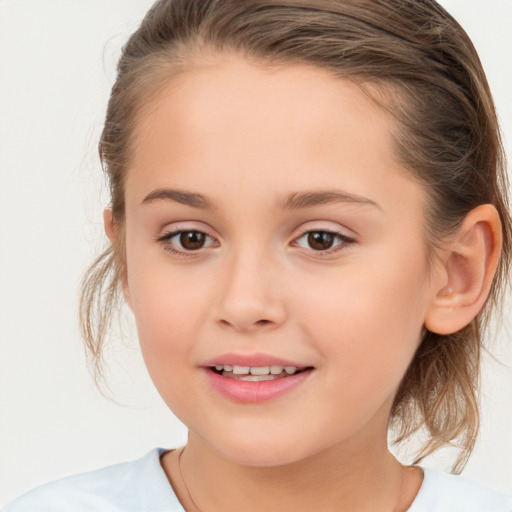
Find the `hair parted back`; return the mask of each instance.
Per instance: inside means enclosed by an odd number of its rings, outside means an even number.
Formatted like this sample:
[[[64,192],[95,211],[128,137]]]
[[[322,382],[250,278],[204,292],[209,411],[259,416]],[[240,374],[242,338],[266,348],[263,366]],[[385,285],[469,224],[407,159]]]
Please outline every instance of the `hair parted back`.
[[[505,161],[494,104],[480,60],[467,34],[443,8],[432,0],[158,0],[123,48],[99,146],[100,156],[109,182],[114,222],[121,235],[92,265],[84,277],[81,301],[81,322],[85,343],[98,378],[102,371],[101,353],[114,313],[119,306],[121,284],[125,272],[123,231],[124,213],[124,182],[130,159],[131,137],[138,114],[174,75],[185,70],[206,52],[236,52],[267,65],[307,64],[328,70],[336,77],[346,77],[379,94],[373,98],[394,116],[397,128],[394,136],[396,157],[425,187],[427,193],[426,242],[432,248],[456,230],[468,212],[480,204],[493,203],[501,216],[504,241],[502,258],[485,308],[472,323],[452,336],[427,332],[400,386],[393,406],[391,421],[397,443],[424,429],[428,438],[416,461],[447,444],[461,448],[453,470],[460,471],[474,447],[479,425],[477,392],[482,339],[491,311],[497,307],[508,280],[512,228],[508,208]]]

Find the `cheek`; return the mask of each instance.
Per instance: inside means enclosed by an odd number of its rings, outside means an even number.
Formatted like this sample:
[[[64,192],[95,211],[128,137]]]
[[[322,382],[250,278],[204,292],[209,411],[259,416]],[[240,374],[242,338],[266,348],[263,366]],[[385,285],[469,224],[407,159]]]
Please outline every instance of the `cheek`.
[[[377,396],[394,392],[414,355],[420,340],[424,319],[425,294],[421,283],[425,277],[425,269],[422,264],[411,265],[410,258],[404,258],[408,263],[398,261],[400,254],[394,254],[391,264],[386,265],[383,257],[379,259],[379,265],[352,265],[350,271],[330,281],[329,286],[315,287],[314,280],[303,285],[311,291],[302,307],[301,326],[316,343],[326,362],[330,362],[328,378],[333,385],[344,375],[354,401],[371,395],[370,391],[378,387]]]
[[[141,338],[145,338],[145,333],[150,332],[155,335],[159,334],[165,339],[175,338],[191,329],[199,319],[202,305],[209,298],[211,287],[204,269],[200,267],[188,266],[186,262],[181,265],[169,261],[170,256],[157,244],[147,244],[143,241],[138,242],[135,234],[132,241],[128,236],[127,243],[128,276],[127,281],[131,302],[132,309],[136,319]]]
[[[189,387],[186,385],[192,359],[190,340],[194,339],[194,324],[197,320],[197,303],[194,299],[194,294],[180,292],[179,288],[164,283],[161,279],[156,279],[149,276],[145,279],[138,279],[133,281],[133,294],[132,307],[136,322],[139,341],[142,355],[149,374],[156,388],[168,406],[179,411],[187,402],[194,399],[188,396]]]
[[[190,338],[198,319],[200,306],[201,292],[195,289],[190,290],[181,288],[178,282],[159,279],[155,280],[148,278],[132,284],[131,292],[132,300],[132,308],[136,321],[141,346],[143,350],[155,352],[155,356],[178,350],[183,352],[187,345],[183,341]]]
[[[136,248],[128,249],[128,285],[132,309],[136,322],[140,345],[148,369],[158,387],[157,381],[171,379],[191,360],[192,340],[200,327],[199,323],[205,312],[203,305],[207,302],[210,293],[208,283],[203,279],[196,279],[178,268],[170,266],[161,253],[151,257],[151,251],[139,252]]]

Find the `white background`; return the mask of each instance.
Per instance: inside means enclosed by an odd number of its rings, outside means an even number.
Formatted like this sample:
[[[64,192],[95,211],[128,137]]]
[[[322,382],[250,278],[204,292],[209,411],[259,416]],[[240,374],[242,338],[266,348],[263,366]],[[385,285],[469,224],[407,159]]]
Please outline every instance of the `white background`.
[[[124,346],[118,342],[111,351],[111,383],[120,405],[101,396],[85,368],[85,360],[77,327],[78,280],[89,262],[102,246],[101,212],[108,199],[95,150],[120,48],[152,2],[148,0],[0,0],[0,503],[4,503],[33,486],[61,476],[140,456],[155,446],[173,447],[185,441],[185,430],[162,403],[145,372],[134,341]],[[512,138],[512,65],[512,0],[445,0],[441,3],[451,11],[472,37],[486,69],[495,97],[510,154]],[[484,377],[483,426],[478,448],[463,474],[512,492],[512,370],[487,358]],[[512,335],[502,332],[492,351],[502,362],[512,366]],[[442,457],[430,461],[430,465],[441,465]],[[512,315],[505,314],[505,323],[509,325]]]

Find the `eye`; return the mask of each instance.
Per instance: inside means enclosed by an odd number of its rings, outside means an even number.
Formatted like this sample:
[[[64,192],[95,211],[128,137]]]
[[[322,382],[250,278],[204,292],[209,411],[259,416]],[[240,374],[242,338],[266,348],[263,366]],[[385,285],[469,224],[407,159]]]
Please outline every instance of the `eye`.
[[[164,234],[156,240],[163,245],[165,249],[172,253],[185,255],[189,255],[187,253],[197,252],[201,249],[215,245],[216,241],[210,236],[203,232],[196,230],[179,230]]]
[[[345,246],[355,241],[341,233],[335,232],[318,230],[316,231],[308,231],[298,238],[295,242],[299,247],[306,249],[311,249],[316,252],[335,252],[342,249]]]

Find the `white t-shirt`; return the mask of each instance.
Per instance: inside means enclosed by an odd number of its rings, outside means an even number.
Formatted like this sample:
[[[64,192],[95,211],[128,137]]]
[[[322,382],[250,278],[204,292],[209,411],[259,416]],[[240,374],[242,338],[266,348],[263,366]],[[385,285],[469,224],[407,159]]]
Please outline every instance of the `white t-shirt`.
[[[142,458],[134,461],[118,464],[98,470],[61,479],[44,485],[24,495],[2,509],[2,512],[185,512],[174,493],[160,464],[160,455],[166,450],[154,449]],[[454,475],[448,475],[432,469],[424,468],[424,482],[414,502],[407,512],[512,512],[512,497],[503,493]]]

